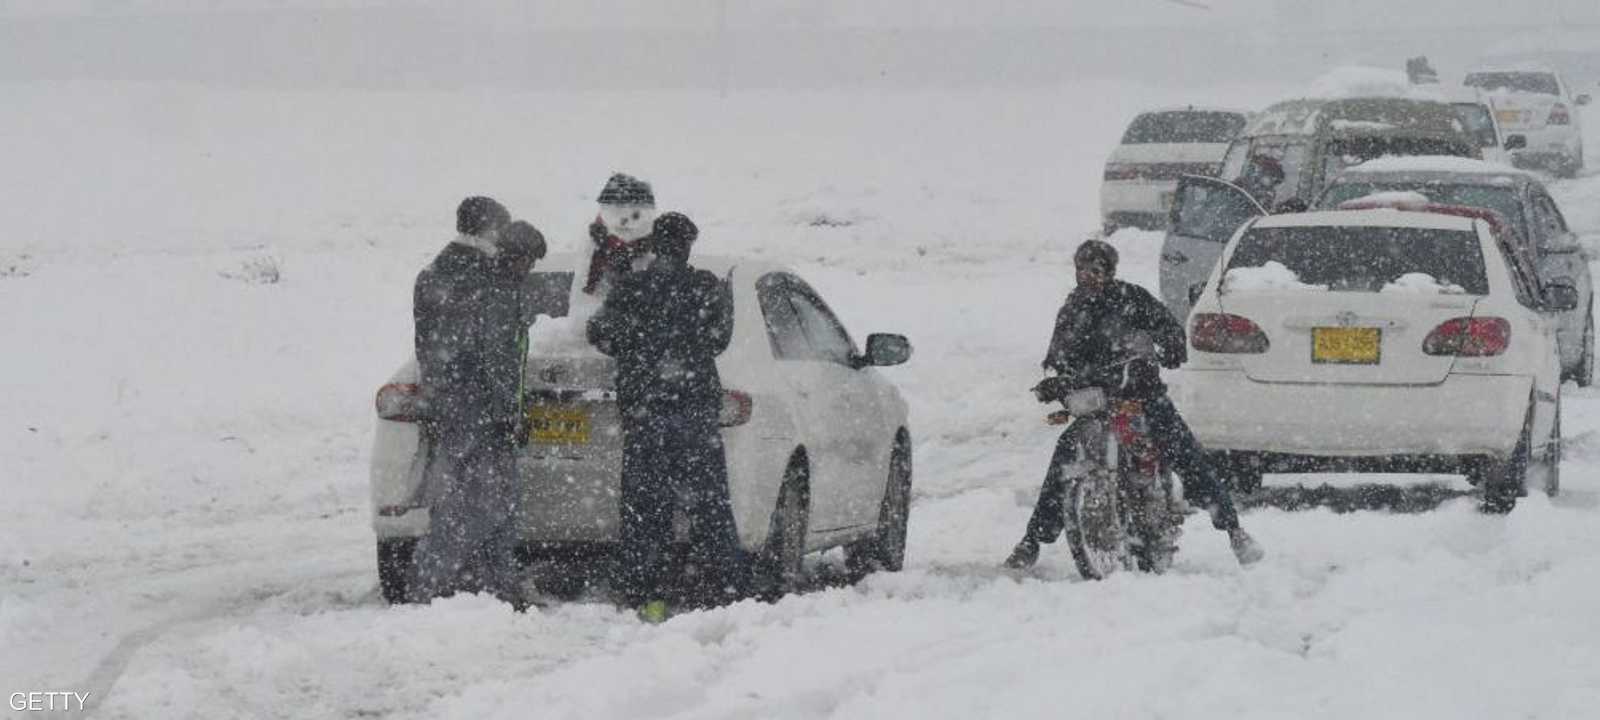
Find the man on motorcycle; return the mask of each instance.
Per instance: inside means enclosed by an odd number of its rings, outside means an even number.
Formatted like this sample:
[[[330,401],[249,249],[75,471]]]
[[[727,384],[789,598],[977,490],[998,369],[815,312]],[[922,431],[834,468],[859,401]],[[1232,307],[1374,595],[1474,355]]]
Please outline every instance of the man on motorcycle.
[[[1120,396],[1141,399],[1151,436],[1158,445],[1163,464],[1181,477],[1187,501],[1208,508],[1214,527],[1227,533],[1234,553],[1241,565],[1258,561],[1265,553],[1241,527],[1228,489],[1172,403],[1156,371],[1130,383],[1124,375],[1125,343],[1132,333],[1146,333],[1156,347],[1156,359],[1163,367],[1176,368],[1186,360],[1186,338],[1183,326],[1158,299],[1139,286],[1115,279],[1117,253],[1109,243],[1091,239],[1081,244],[1075,254],[1077,285],[1058,313],[1044,368],[1059,375],[1073,374]],[[1053,543],[1064,527],[1064,502],[1067,486],[1064,468],[1075,460],[1069,429],[1058,442],[1025,535],[1004,563],[1009,568],[1027,568],[1037,561],[1040,543]],[[1041,391],[1041,402],[1056,400]]]

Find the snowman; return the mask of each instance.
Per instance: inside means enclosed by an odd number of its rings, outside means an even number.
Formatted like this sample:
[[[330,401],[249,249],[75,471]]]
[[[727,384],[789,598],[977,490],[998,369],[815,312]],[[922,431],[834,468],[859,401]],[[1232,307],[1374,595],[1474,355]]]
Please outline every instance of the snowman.
[[[587,277],[583,290],[589,295],[603,295],[627,273],[647,265],[651,257],[647,244],[656,214],[655,200],[650,184],[627,174],[616,173],[609,178],[598,198],[599,213],[589,227],[593,248]]]

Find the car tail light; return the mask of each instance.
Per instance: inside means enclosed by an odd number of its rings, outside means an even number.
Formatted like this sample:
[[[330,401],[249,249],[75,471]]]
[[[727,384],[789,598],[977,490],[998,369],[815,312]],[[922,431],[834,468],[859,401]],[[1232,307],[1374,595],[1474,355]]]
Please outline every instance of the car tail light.
[[[719,424],[724,427],[743,425],[750,420],[753,410],[753,399],[751,395],[742,391],[734,390],[724,390],[719,413]]]
[[[1552,108],[1547,123],[1550,125],[1568,125],[1572,122],[1567,106],[1561,103],[1556,103]]]
[[[1194,316],[1191,326],[1190,341],[1194,349],[1205,352],[1232,354],[1264,354],[1270,346],[1267,336],[1257,324],[1245,317],[1223,313],[1199,313]]]
[[[1495,317],[1458,317],[1444,322],[1431,331],[1422,343],[1422,349],[1425,354],[1464,357],[1485,357],[1499,355],[1509,347],[1511,336],[1511,327],[1506,319]]]
[[[375,403],[377,414],[381,419],[400,422],[416,422],[419,417],[420,392],[418,385],[407,383],[391,383],[381,387],[376,394]]]
[[[1105,169],[1104,174],[1104,180],[1112,181],[1119,180],[1130,180],[1139,178],[1139,171],[1137,166],[1125,164],[1108,164]]]

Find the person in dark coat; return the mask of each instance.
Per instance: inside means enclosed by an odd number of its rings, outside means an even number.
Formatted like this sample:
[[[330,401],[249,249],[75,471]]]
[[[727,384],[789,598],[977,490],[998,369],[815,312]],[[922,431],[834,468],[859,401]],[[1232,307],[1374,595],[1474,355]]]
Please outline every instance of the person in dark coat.
[[[1075,253],[1077,284],[1059,311],[1043,365],[1046,371],[1088,379],[1091,385],[1115,390],[1119,396],[1141,399],[1152,438],[1159,447],[1164,465],[1181,476],[1186,500],[1208,508],[1215,528],[1226,532],[1239,563],[1250,564],[1262,558],[1261,547],[1242,529],[1229,491],[1171,401],[1156,369],[1141,373],[1132,365],[1127,378],[1118,363],[1127,359],[1129,338],[1142,332],[1155,347],[1155,358],[1163,367],[1176,368],[1186,360],[1186,336],[1183,326],[1157,298],[1142,287],[1115,279],[1117,253],[1111,245],[1097,239],[1084,242]],[[1004,563],[1011,568],[1027,568],[1037,561],[1040,543],[1053,543],[1063,530],[1066,477],[1063,469],[1076,459],[1069,428],[1059,439],[1025,535]],[[1056,400],[1042,392],[1041,401]]]
[[[1252,156],[1238,178],[1234,179],[1234,184],[1248,193],[1264,210],[1273,211],[1276,205],[1275,199],[1279,188],[1286,179],[1286,174],[1279,160],[1269,156],[1257,154]]]
[[[536,255],[542,254],[542,237],[526,222],[507,226],[509,213],[491,198],[472,197],[458,207],[457,236],[417,277],[414,294],[415,341],[424,417],[421,424],[426,452],[422,490],[431,516],[429,530],[416,547],[407,599],[419,603],[460,591],[486,591],[522,607],[515,579],[513,524],[516,509],[515,448],[523,423],[521,389],[527,330],[521,287]]]
[[[621,486],[621,546],[615,583],[624,601],[640,609],[641,616],[657,621],[665,616],[667,552],[673,537],[673,513],[681,505],[692,524],[688,561],[697,592],[693,603],[723,603],[742,590],[744,565],[729,498],[725,455],[718,421],[722,391],[715,360],[729,345],[734,324],[731,288],[711,273],[687,264],[698,229],[680,213],[665,213],[654,221],[650,241],[657,258],[646,269],[623,276],[588,323],[588,339],[599,351],[616,359],[618,400],[624,434]]]

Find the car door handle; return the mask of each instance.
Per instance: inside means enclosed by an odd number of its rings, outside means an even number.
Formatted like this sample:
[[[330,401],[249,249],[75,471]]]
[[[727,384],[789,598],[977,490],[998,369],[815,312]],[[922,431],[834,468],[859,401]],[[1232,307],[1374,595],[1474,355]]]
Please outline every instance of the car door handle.
[[[1175,263],[1185,263],[1190,259],[1185,255],[1179,252],[1167,252],[1161,254],[1161,258],[1163,261]]]

